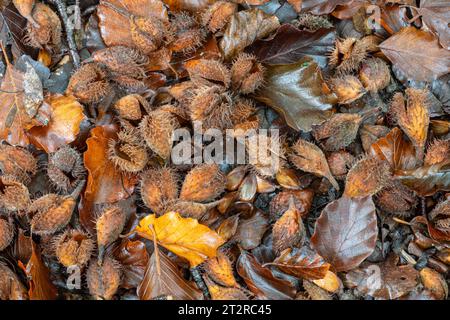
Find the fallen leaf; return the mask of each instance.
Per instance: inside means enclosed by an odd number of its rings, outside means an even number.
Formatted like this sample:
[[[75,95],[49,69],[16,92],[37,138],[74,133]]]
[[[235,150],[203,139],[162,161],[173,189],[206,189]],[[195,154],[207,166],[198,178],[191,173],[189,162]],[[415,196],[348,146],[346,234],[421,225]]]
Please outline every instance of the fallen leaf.
[[[309,12],[315,15],[322,15],[331,13],[336,7],[336,6],[345,4],[349,1],[347,0],[303,0],[302,7],[302,11],[305,12]]]
[[[136,228],[138,234],[150,240],[155,236],[159,244],[174,253],[186,259],[190,262],[191,267],[194,267],[211,257],[217,256],[217,249],[225,242],[217,233],[206,226],[198,223],[197,219],[187,218],[182,218],[180,214],[172,211],[165,214],[157,218],[155,215],[149,215],[141,220],[139,224]],[[153,234],[151,225],[154,229],[156,234]]]
[[[428,28],[438,36],[441,44],[445,49],[450,50],[450,28],[448,23],[450,20],[450,14],[449,5],[447,1],[443,0],[420,0],[420,8],[412,8],[416,11],[421,15],[422,21]]]
[[[28,300],[28,296],[27,291],[25,287],[21,282],[16,274],[4,263],[0,262],[0,300]]]
[[[269,226],[269,220],[265,213],[259,210],[257,210],[253,216],[248,219],[240,219],[235,235],[232,239],[238,242],[243,249],[248,250],[252,249],[258,246],[261,242],[263,236]]]
[[[199,10],[205,9],[208,5],[213,3],[215,1],[211,0],[163,0],[164,3],[168,5],[171,11],[184,11],[199,12]]]
[[[396,127],[389,132],[386,136],[379,139],[371,145],[369,152],[370,154],[378,159],[388,162],[393,170],[406,170],[415,168],[417,164],[417,160],[415,156],[415,151],[414,147],[409,140],[405,139],[401,130]]]
[[[277,31],[273,38],[266,40],[259,40],[250,46],[247,51],[255,55],[261,63],[272,65],[287,64],[294,63],[306,56],[310,56],[318,63],[320,67],[325,67],[330,53],[334,47],[336,36],[334,29],[320,29],[314,32],[299,29],[290,24],[283,24]]]
[[[147,266],[149,261],[149,256],[145,245],[141,240],[133,241],[125,238],[119,246],[115,248],[114,252],[114,256],[117,261],[120,262],[123,277],[122,280],[122,287],[129,289],[138,287],[143,280]]]
[[[181,300],[201,300],[203,297],[202,293],[198,290],[192,287],[189,282],[182,277],[177,267],[165,253],[155,250],[147,264],[143,280],[136,291],[141,301],[142,300],[150,300],[162,296],[170,296],[174,299]]]
[[[379,46],[381,50],[395,66],[399,68],[409,78],[418,81],[432,81],[450,72],[450,52],[439,45],[438,41],[434,35],[428,32],[417,29],[414,27],[406,27],[383,42]]]
[[[256,99],[266,104],[282,114],[289,126],[298,131],[310,131],[313,125],[320,124],[331,117],[333,104],[337,103],[337,99],[325,83],[322,77],[321,71],[316,62],[310,57],[304,57],[296,63],[292,64],[271,66],[267,66],[265,77],[265,86],[255,96]]]
[[[264,266],[270,265],[275,266],[287,274],[300,278],[311,280],[324,278],[331,265],[324,260],[324,259],[313,250],[305,246],[299,248],[290,248],[286,249],[271,263],[266,263]]]
[[[240,11],[234,14],[227,25],[223,36],[219,44],[219,46],[223,53],[226,60],[228,60],[234,57],[246,47],[251,44],[256,40],[268,36],[273,31],[277,29],[280,25],[277,16],[269,15],[258,9],[249,9],[251,10]]]
[[[118,129],[116,125],[109,124],[95,127],[91,131],[91,136],[86,141],[87,149],[83,156],[85,166],[88,172],[88,176],[86,188],[79,207],[80,220],[83,226],[89,230],[93,231],[95,226],[94,217],[94,204],[111,204],[129,198],[133,192],[136,181],[136,177],[132,175],[121,173],[108,158],[107,146],[110,139],[117,139],[117,131]]]
[[[46,98],[44,103],[46,103],[50,106],[51,112],[50,121],[47,126],[33,127],[28,132],[30,140],[35,146],[44,150],[48,153],[56,152],[61,147],[70,143],[75,140],[80,131],[80,124],[87,119],[83,112],[83,106],[72,96],[66,96],[55,94]]]
[[[325,207],[316,222],[314,234],[311,238],[312,247],[328,262],[334,267],[336,271],[344,271],[354,269],[372,253],[375,247],[378,234],[377,219],[375,211],[375,206],[371,197],[356,199],[343,197],[330,203]]]
[[[450,162],[449,160],[436,164],[423,166],[415,169],[407,170],[396,170],[393,176],[409,188],[413,190],[422,196],[429,196],[440,190],[445,191],[450,191]]]
[[[357,288],[357,290],[364,294],[372,296],[378,299],[396,299],[410,292],[417,284],[418,271],[411,265],[405,265],[397,266],[398,261],[398,257],[394,255],[391,255],[383,262],[375,264],[365,263],[359,268],[348,272],[345,276],[346,285],[351,288]]]
[[[57,289],[52,282],[50,278],[50,271],[44,263],[41,256],[40,248],[36,243],[32,242],[32,254],[30,259],[26,266],[23,265],[21,261],[19,261],[19,266],[23,269],[27,276],[29,281],[29,293],[30,300],[56,300],[58,293]]]
[[[242,277],[249,288],[259,299],[280,300],[290,300],[295,297],[296,291],[290,282],[275,277],[270,269],[262,266],[253,255],[245,251],[242,251],[237,262],[237,270],[240,276]]]

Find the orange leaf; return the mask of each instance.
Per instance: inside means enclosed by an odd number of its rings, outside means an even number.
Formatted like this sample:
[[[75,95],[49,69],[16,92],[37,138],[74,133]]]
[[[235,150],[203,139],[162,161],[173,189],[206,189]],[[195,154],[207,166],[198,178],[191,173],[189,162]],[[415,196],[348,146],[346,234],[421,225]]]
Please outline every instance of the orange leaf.
[[[126,175],[119,171],[109,159],[107,154],[108,150],[107,147],[110,139],[117,139],[117,126],[113,124],[98,126],[91,130],[91,137],[86,140],[87,150],[84,154],[84,162],[85,166],[88,171],[88,177],[86,189],[80,204],[80,219],[83,225],[92,231],[94,226],[93,217],[93,208],[95,204],[110,203],[114,203],[127,198],[131,196],[136,182],[136,176],[132,175]]]
[[[37,147],[44,150],[48,153],[55,152],[61,147],[74,141],[80,130],[80,123],[87,118],[86,117],[83,112],[83,106],[72,96],[66,96],[55,94],[45,99],[45,102],[49,104],[52,110],[50,122],[46,127],[34,127],[28,131],[29,137],[32,143]]]
[[[157,218],[155,215],[149,215],[141,220],[136,230],[140,235],[150,240],[154,240],[154,235],[159,244],[167,249],[180,256],[187,259],[190,263],[191,267],[194,267],[206,260],[207,258],[216,257],[218,247],[222,245],[225,241],[214,231],[210,230],[207,226],[198,223],[197,219],[187,218],[182,218],[180,214],[172,211],[165,214]],[[152,224],[155,231],[155,235],[153,233]]]

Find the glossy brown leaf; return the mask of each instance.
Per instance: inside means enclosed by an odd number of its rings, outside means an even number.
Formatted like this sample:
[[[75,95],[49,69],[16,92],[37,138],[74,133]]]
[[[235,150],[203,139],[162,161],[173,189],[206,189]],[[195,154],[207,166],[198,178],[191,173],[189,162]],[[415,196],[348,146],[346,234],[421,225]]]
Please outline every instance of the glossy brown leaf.
[[[450,28],[448,23],[450,20],[450,14],[449,5],[446,0],[420,0],[420,8],[415,8],[414,11],[416,11],[420,14],[422,18],[422,22],[438,36],[441,45],[448,50],[450,50]]]
[[[296,277],[311,280],[324,278],[331,265],[326,262],[323,258],[314,251],[304,245],[301,249],[295,248],[289,248],[283,251],[274,261],[275,262],[265,264],[265,266],[270,265],[275,266],[285,273],[292,275]]]
[[[441,163],[430,165],[426,165],[415,169],[407,170],[397,170],[394,175],[395,178],[402,182],[402,183],[422,196],[429,196],[440,190],[446,191],[450,191],[450,161],[448,160]]]
[[[413,27],[406,27],[380,44],[380,48],[384,54],[388,57],[390,61],[410,78],[417,81],[431,81],[450,72],[450,53],[439,45],[437,38],[431,33],[417,29]]]
[[[361,293],[369,295],[379,299],[396,299],[410,292],[417,284],[417,279],[419,275],[418,271],[411,265],[405,265],[397,266],[398,261],[398,257],[391,255],[384,262],[376,264],[365,263],[359,268],[348,272],[345,277],[345,281],[350,288],[356,287]]]
[[[144,278],[137,291],[138,295],[141,300],[150,300],[162,296],[170,296],[174,299],[181,300],[197,300],[202,299],[202,294],[187,281],[182,277],[177,267],[166,254],[160,251],[155,251],[150,258],[145,271]]]
[[[107,149],[109,139],[117,139],[117,126],[113,125],[104,125],[96,127],[91,130],[91,137],[86,140],[87,149],[83,156],[85,166],[88,172],[88,176],[86,188],[80,204],[80,219],[82,224],[88,229],[93,230],[94,224],[94,210],[93,206],[96,204],[111,204],[130,197],[133,192],[136,180],[135,176],[123,174],[108,158]]]
[[[237,270],[240,276],[242,277],[249,288],[259,299],[287,300],[294,299],[296,291],[292,286],[290,282],[275,277],[270,269],[262,266],[253,255],[245,251],[242,251],[237,262]]]
[[[402,131],[398,128],[393,128],[386,136],[379,139],[376,142],[372,144],[369,151],[371,155],[377,158],[388,162],[393,170],[402,169],[406,170],[415,168],[417,163],[414,146],[403,135]]]
[[[29,293],[30,300],[56,300],[58,293],[57,289],[52,282],[50,278],[50,271],[43,261],[42,258],[39,246],[32,241],[32,254],[30,260],[25,267],[19,260],[19,265],[24,271],[26,273],[29,280]]]
[[[312,14],[319,15],[328,14],[332,12],[338,5],[345,4],[349,1],[347,0],[303,0],[302,7],[302,11],[305,12],[311,12]]]
[[[261,63],[272,65],[287,64],[294,63],[306,56],[311,56],[322,68],[327,64],[328,57],[334,46],[336,36],[334,29],[320,29],[314,32],[304,30],[300,30],[290,24],[285,24],[280,27],[272,38],[265,40],[259,40],[250,46],[247,51],[255,55]]]
[[[375,206],[371,197],[356,199],[343,197],[328,204],[324,209],[316,222],[314,234],[311,239],[312,247],[328,262],[338,271],[344,271],[354,269],[371,254],[375,248],[376,241],[378,234],[377,220],[375,210]]]
[[[83,107],[73,96],[51,95],[44,100],[50,106],[51,112],[50,122],[45,126],[37,127],[33,127],[29,132],[30,139],[33,144],[49,153],[57,151],[61,147],[74,141],[79,133],[81,122],[87,119],[83,112]]]
[[[251,218],[247,219],[240,219],[236,232],[233,238],[235,240],[240,244],[243,249],[249,250],[254,248],[258,246],[261,242],[261,240],[269,225],[268,217],[261,211],[257,210],[255,214]]]
[[[122,280],[122,287],[129,289],[138,287],[142,281],[149,261],[149,256],[145,244],[141,241],[137,240],[137,241],[126,239],[115,249],[114,253],[115,259],[121,264],[123,277]]]
[[[219,46],[223,53],[225,59],[230,59],[234,57],[246,47],[251,44],[256,40],[267,36],[279,27],[279,22],[276,16],[269,15],[258,9],[251,9],[244,11],[240,11],[234,14],[228,24],[224,33],[224,35],[219,44]]]
[[[213,0],[163,0],[164,3],[168,5],[171,11],[186,11],[197,12],[200,10],[204,9],[210,4],[214,2]]]

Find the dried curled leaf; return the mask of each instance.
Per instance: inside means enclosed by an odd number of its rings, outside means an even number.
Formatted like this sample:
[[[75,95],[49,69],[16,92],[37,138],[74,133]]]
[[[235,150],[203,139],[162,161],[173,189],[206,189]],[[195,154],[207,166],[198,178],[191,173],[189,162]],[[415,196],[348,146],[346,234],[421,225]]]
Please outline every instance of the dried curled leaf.
[[[228,60],[234,57],[246,47],[251,44],[256,40],[268,36],[273,31],[277,29],[280,25],[277,16],[269,15],[260,10],[255,8],[250,10],[240,11],[234,14],[231,18],[225,30],[224,35],[219,44],[220,48],[224,54],[224,58]]]
[[[375,248],[376,241],[378,234],[377,221],[374,204],[371,197],[367,197],[359,199],[354,199],[343,197],[328,204],[324,209],[316,222],[315,230],[311,240],[312,247],[328,262],[338,271],[344,271],[354,269],[371,254]]]
[[[163,215],[158,218],[154,215],[149,215],[140,221],[139,225],[135,229],[141,235],[150,240],[154,240],[154,237],[159,244],[176,254],[186,259],[190,262],[191,267],[195,267],[207,259],[216,256],[218,247],[222,245],[224,241],[218,234],[204,225],[198,223],[197,219],[187,218],[182,218],[180,214],[172,211]]]

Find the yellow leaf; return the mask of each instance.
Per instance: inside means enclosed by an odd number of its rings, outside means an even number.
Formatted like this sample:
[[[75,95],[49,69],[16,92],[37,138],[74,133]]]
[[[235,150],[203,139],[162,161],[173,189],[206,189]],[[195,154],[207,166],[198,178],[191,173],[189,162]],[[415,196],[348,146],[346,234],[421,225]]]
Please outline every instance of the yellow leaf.
[[[141,236],[153,241],[154,236],[158,243],[162,246],[183,258],[188,259],[192,268],[209,258],[216,257],[218,248],[225,242],[217,233],[206,226],[198,223],[196,219],[181,217],[179,213],[171,211],[157,218],[154,214],[148,216],[142,219],[136,229]],[[156,231],[154,235],[152,230]]]

